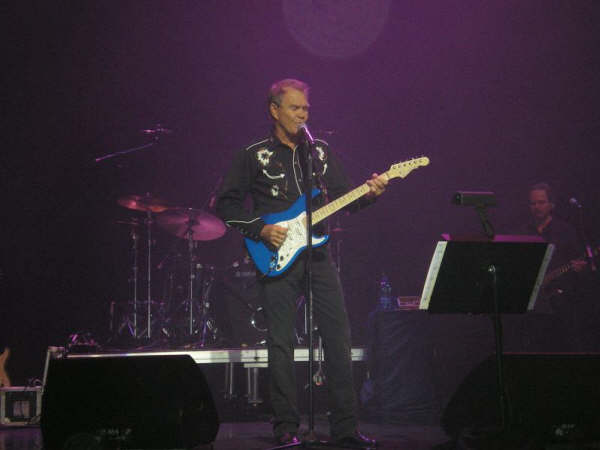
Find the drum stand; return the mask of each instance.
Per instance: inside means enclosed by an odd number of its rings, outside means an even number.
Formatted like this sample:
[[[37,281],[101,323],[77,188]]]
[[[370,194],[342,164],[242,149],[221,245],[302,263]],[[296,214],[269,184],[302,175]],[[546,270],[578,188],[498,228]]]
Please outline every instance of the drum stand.
[[[152,249],[153,245],[152,232],[152,226],[154,222],[153,216],[151,210],[147,210],[147,216],[145,221],[147,230],[147,294],[146,329],[139,333],[137,337],[147,339],[149,344],[153,346],[165,344],[164,339],[170,337],[168,326],[168,319],[164,301],[162,300],[153,302],[152,297]],[[154,330],[158,331],[158,335],[153,336],[152,325],[154,322]],[[155,315],[151,310],[154,302],[158,309],[155,309]],[[162,333],[162,341],[160,338]]]
[[[147,210],[145,222],[147,233],[147,273],[146,286],[147,292],[146,329],[140,331],[137,325],[141,322],[138,319],[139,304],[138,293],[138,275],[139,271],[137,262],[138,256],[137,241],[134,245],[134,292],[133,309],[134,337],[138,339],[146,338],[149,342],[152,337],[152,250],[152,229],[153,219],[151,210]]]
[[[135,229],[135,226],[132,226],[131,237],[133,241],[133,267],[132,265],[133,283],[133,335],[134,339],[138,339],[137,316],[138,292],[138,254],[139,250],[138,245],[139,236]]]
[[[214,321],[210,316],[210,308],[211,304],[210,299],[210,294],[213,282],[214,281],[213,274],[210,268],[203,268],[201,284],[201,297],[202,311],[201,316],[202,330],[200,343],[200,347],[204,347],[207,343],[207,338],[210,332],[212,335],[215,339],[217,330]]]
[[[196,313],[195,306],[200,309],[200,339],[199,346],[204,348],[207,343],[207,336],[210,332],[215,333],[215,329],[214,324],[209,315],[210,304],[209,297],[213,281],[211,274],[203,270],[200,280],[200,306],[197,305],[194,296],[194,291],[196,283],[196,272],[198,268],[194,256],[194,236],[193,225],[195,225],[195,220],[190,218],[188,222],[187,238],[188,242],[189,272],[188,299],[184,301],[187,308],[188,317],[187,330],[190,340],[194,335],[196,330],[194,326]]]
[[[149,341],[152,337],[151,330],[151,321],[152,317],[151,313],[152,299],[152,282],[151,278],[152,268],[152,224],[153,222],[152,217],[152,213],[149,209],[147,212],[147,217],[145,222],[147,226],[147,296],[147,337]],[[134,304],[134,315],[137,308]]]
[[[133,223],[130,235],[133,243],[132,248],[133,257],[132,260],[132,278],[133,290],[131,303],[134,310],[131,318],[127,312],[125,318],[118,328],[117,335],[127,326],[129,333],[135,340],[143,338],[152,339],[152,330],[151,326],[152,320],[152,281],[151,277],[152,271],[152,226],[153,220],[151,211],[147,209],[145,222],[147,231],[147,318],[146,329],[142,330],[139,318],[140,309],[139,290],[139,242],[140,236],[135,228],[138,225]]]
[[[189,227],[187,232],[188,238],[189,271],[189,285],[188,298],[187,300],[189,317],[188,326],[188,332],[190,337],[194,336],[193,335],[194,325],[194,300],[193,295],[194,291],[195,269],[195,262],[193,252],[194,246],[193,235],[193,231],[191,226],[193,222],[190,219],[189,223]]]
[[[110,305],[110,324],[109,328],[113,337],[114,338],[127,328],[129,335],[136,339],[138,338],[138,316],[137,312],[138,302],[138,272],[139,268],[138,264],[139,246],[139,233],[136,231],[137,223],[132,221],[130,236],[132,240],[132,267],[131,269],[132,277],[128,279],[128,282],[133,284],[132,299],[130,303],[133,308],[133,314],[131,315],[127,305],[124,316],[117,328],[114,328],[115,310],[116,303],[113,301]]]

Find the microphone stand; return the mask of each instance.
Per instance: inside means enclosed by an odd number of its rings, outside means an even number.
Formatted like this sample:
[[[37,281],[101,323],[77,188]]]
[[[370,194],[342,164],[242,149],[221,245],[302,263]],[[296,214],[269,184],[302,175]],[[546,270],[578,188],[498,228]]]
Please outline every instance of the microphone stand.
[[[132,153],[143,150],[146,150],[152,147],[160,144],[160,137],[163,135],[172,133],[172,129],[163,128],[159,122],[154,128],[148,129],[140,130],[142,134],[148,135],[152,136],[152,140],[150,143],[140,146],[120,151],[115,152],[98,157],[94,159],[94,163],[99,163],[105,160],[114,158],[115,157]]]
[[[314,364],[314,320],[312,282],[312,232],[313,228],[312,219],[313,159],[313,153],[314,141],[308,130],[298,130],[301,133],[305,132],[303,142],[299,146],[304,149],[306,173],[305,182],[306,235],[305,264],[305,298],[308,320],[308,394],[309,400],[308,423],[308,429],[305,439],[298,442],[270,448],[269,450],[282,449],[297,447],[309,448],[323,446],[327,446],[326,442],[317,441],[314,431],[314,397],[313,380],[312,376]]]
[[[314,316],[313,301],[312,278],[312,255],[313,251],[312,240],[313,230],[312,215],[313,211],[312,202],[312,195],[314,183],[313,176],[313,152],[315,145],[314,139],[308,129],[303,124],[299,130],[303,137],[303,144],[300,144],[305,151],[306,168],[305,187],[306,230],[305,269],[305,300],[307,309],[308,323],[308,394],[309,400],[308,423],[308,430],[303,441],[298,442],[271,448],[270,450],[291,448],[301,446],[305,448],[337,447],[326,441],[317,440],[314,430],[315,425],[314,390],[313,374],[314,366]]]
[[[160,142],[155,138],[153,141],[147,144],[140,146],[128,149],[122,151],[118,151],[113,153],[104,155],[100,157],[94,159],[94,163],[98,163],[104,160],[134,152],[147,149],[156,145]]]
[[[313,302],[312,279],[312,232],[313,230],[312,217],[313,210],[312,205],[312,192],[314,183],[313,178],[313,154],[314,140],[312,143],[307,140],[305,145],[306,167],[307,174],[305,179],[306,231],[307,245],[306,249],[305,272],[305,298],[307,303],[308,311],[308,378],[309,400],[308,429],[307,438],[308,442],[315,442],[316,438],[314,432],[314,388],[312,380],[314,361],[314,315]]]

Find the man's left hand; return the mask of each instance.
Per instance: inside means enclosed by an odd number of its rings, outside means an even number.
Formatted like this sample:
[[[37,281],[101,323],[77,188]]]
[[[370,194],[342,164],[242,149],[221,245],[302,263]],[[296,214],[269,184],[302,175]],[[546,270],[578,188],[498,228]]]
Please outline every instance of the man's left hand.
[[[367,180],[366,183],[369,187],[370,191],[365,195],[370,198],[376,197],[382,194],[386,189],[388,183],[388,179],[383,175],[378,175],[377,173],[373,173],[371,179]]]

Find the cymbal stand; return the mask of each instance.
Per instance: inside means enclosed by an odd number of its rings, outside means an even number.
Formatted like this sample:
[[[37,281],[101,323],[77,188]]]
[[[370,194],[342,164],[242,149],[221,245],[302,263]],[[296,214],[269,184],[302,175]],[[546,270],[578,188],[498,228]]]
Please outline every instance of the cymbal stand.
[[[132,226],[131,237],[133,241],[133,265],[132,269],[133,275],[133,335],[134,339],[138,338],[137,314],[138,298],[138,262],[139,246],[138,244],[139,236],[135,229],[135,226]]]
[[[194,290],[195,270],[195,262],[193,252],[194,248],[193,231],[192,226],[194,222],[191,218],[188,221],[188,229],[187,233],[188,239],[189,265],[189,289],[188,293],[189,323],[189,329],[188,327],[189,336],[192,337],[194,330],[194,301],[193,294]]]
[[[147,239],[148,237],[147,246],[147,313],[147,337],[150,341],[151,337],[151,318],[152,295],[152,282],[151,278],[152,270],[152,224],[153,222],[152,217],[152,213],[149,209],[147,212],[146,224],[147,226]]]
[[[209,312],[211,304],[210,298],[210,294],[214,280],[214,276],[213,272],[214,268],[210,266],[203,267],[202,278],[201,300],[202,304],[202,313],[201,317],[202,327],[202,332],[201,336],[200,347],[204,347],[206,344],[207,334],[212,331],[212,335],[216,340],[217,333],[217,329],[213,318],[210,317]]]
[[[122,321],[117,328],[113,328],[114,312],[114,302],[111,303],[110,316],[111,314],[111,323],[110,328],[113,339],[118,335],[126,328],[131,336],[136,340],[138,337],[138,305],[139,301],[138,296],[139,270],[138,260],[139,252],[139,235],[136,229],[137,224],[132,224],[130,235],[133,243],[132,246],[132,277],[128,279],[128,286],[131,282],[133,285],[133,289],[131,303],[133,306],[133,313],[131,317],[129,309],[126,310],[126,314],[122,317]]]

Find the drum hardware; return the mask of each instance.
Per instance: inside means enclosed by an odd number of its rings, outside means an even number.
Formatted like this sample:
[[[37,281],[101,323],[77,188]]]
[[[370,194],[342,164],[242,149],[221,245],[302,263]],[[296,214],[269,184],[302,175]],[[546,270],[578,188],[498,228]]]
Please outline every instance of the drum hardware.
[[[201,348],[206,345],[209,334],[216,340],[217,329],[215,321],[210,316],[210,293],[214,279],[214,267],[209,266],[205,267],[197,264],[194,255],[194,250],[196,246],[196,241],[206,241],[216,239],[222,236],[226,230],[224,223],[208,212],[191,208],[173,208],[157,216],[157,224],[163,229],[174,236],[188,240],[188,263],[189,273],[187,297],[182,304],[179,309],[183,308],[187,316],[187,338],[193,338],[196,333],[195,326],[197,313],[194,309],[199,308],[200,340],[198,344]],[[202,270],[199,305],[194,297],[197,268]]]
[[[190,231],[192,241],[207,241],[217,239],[224,235],[226,230],[225,224],[215,216],[208,212],[201,210],[190,208],[169,208],[169,210],[157,216],[157,225],[169,233],[182,239],[190,240]]]
[[[145,333],[140,333],[138,323],[138,247],[137,242],[139,237],[136,232],[132,237],[134,242],[133,257],[133,282],[134,286],[133,299],[133,337],[137,339],[143,337],[152,338],[152,313],[151,309],[152,301],[152,234],[153,214],[163,213],[172,207],[164,200],[147,193],[143,196],[135,195],[127,195],[119,198],[117,202],[125,208],[146,213],[145,223],[147,232],[147,321]],[[134,153],[147,150],[154,147],[158,147],[163,136],[170,134],[174,131],[164,127],[158,122],[154,127],[138,130],[141,134],[151,137],[151,142],[143,145],[103,155],[94,159],[95,163],[100,163],[104,161]],[[132,228],[138,224],[132,224]]]
[[[245,347],[257,345],[261,346],[267,344],[263,334],[268,330],[265,324],[264,310],[260,303],[260,287],[258,283],[256,267],[249,256],[245,255],[244,257],[235,261],[226,269],[226,275],[222,283],[224,308],[226,309],[229,320],[224,330],[225,336],[230,340],[229,345]]]
[[[252,291],[260,285],[257,276],[257,271],[250,257],[246,255],[243,259],[234,261],[227,270],[228,276],[223,284],[225,299],[229,299],[226,303],[228,304],[230,321],[239,327],[230,332],[235,344],[244,346],[265,345],[266,341],[263,336],[243,336],[244,332],[253,329],[263,334],[268,331],[264,314],[264,308],[260,303],[260,291]],[[295,341],[297,345],[303,345],[304,339],[301,334],[302,325],[299,321],[301,312],[304,306],[304,297],[300,296],[296,302],[296,313],[298,322],[294,328]],[[241,321],[239,316],[241,309],[239,305],[243,307],[245,314]]]
[[[147,337],[149,341],[151,338],[151,302],[152,298],[151,294],[152,288],[152,280],[151,276],[152,270],[152,223],[152,212],[149,208],[146,212],[147,216],[145,221],[146,225],[147,235],[147,303],[148,301],[147,310]]]
[[[259,314],[264,315],[264,310],[262,306],[255,306],[242,295],[242,292],[246,293],[257,284],[256,275],[256,270],[252,265],[251,259],[247,256],[245,256],[242,261],[234,261],[230,267],[235,270],[232,274],[233,280],[243,280],[248,279],[248,282],[243,282],[240,290],[233,288],[229,283],[225,283],[224,287],[227,291],[230,294],[251,314],[249,322],[252,327],[261,332],[266,332],[267,328],[261,322],[257,318]]]
[[[127,195],[120,197],[117,201],[118,204],[128,209],[143,212],[149,211],[155,213],[160,213],[172,208],[165,200],[159,197],[153,196],[149,193],[147,193],[143,196],[137,195]]]
[[[130,148],[125,150],[119,151],[101,156],[94,159],[94,163],[99,163],[105,160],[111,159],[115,157],[123,156],[128,154],[137,152],[142,150],[146,150],[159,145],[161,136],[173,133],[171,129],[165,128],[159,123],[150,129],[144,129],[140,130],[141,134],[147,135],[152,137],[152,142],[136,147]]]
[[[115,316],[116,302],[111,300],[110,307],[110,321],[109,330],[112,337],[122,334],[124,329],[127,329],[129,335],[136,339],[138,336],[138,319],[137,308],[139,300],[138,297],[138,276],[139,236],[138,229],[140,222],[136,218],[122,219],[116,220],[112,223],[130,226],[131,249],[132,257],[131,275],[128,279],[128,283],[132,284],[132,293],[133,315],[128,311],[123,316],[121,323],[115,327]]]
[[[94,339],[91,332],[85,331],[78,331],[69,335],[67,343],[65,347],[68,353],[96,353],[101,350],[101,346]]]
[[[261,332],[264,332],[268,331],[266,325],[259,325],[257,322],[256,318],[257,314],[264,314],[264,311],[262,306],[258,306],[252,313],[250,319],[250,323],[252,327]]]
[[[207,267],[198,267],[203,269],[203,275],[201,282],[201,298],[200,298],[202,307],[201,316],[202,330],[200,344],[201,348],[205,346],[207,342],[207,337],[210,332],[213,341],[216,341],[218,330],[217,325],[213,317],[210,316],[211,300],[211,292],[214,281],[214,266],[209,266]]]
[[[147,213],[144,222],[146,226],[147,244],[147,278],[146,282],[147,294],[147,320],[145,333],[140,333],[138,327],[138,278],[139,272],[138,259],[139,251],[138,244],[139,236],[136,230],[138,223],[135,219],[130,222],[132,229],[131,234],[133,245],[132,251],[133,255],[132,277],[133,287],[133,337],[137,339],[145,336],[149,341],[152,337],[152,313],[151,309],[152,301],[152,233],[153,213],[159,213],[170,209],[170,205],[163,199],[147,193],[143,196],[133,194],[120,197],[117,201],[118,204],[128,209]]]
[[[211,339],[215,339],[218,331],[216,322],[210,315],[211,303],[210,298],[214,277],[214,267],[198,264],[194,255],[194,250],[197,246],[197,241],[206,241],[216,239],[222,236],[226,230],[224,223],[208,212],[191,208],[174,207],[162,198],[147,193],[142,196],[134,194],[123,196],[117,199],[118,204],[128,209],[145,213],[145,219],[119,219],[115,223],[131,226],[132,260],[130,283],[132,287],[132,298],[120,325],[116,326],[111,321],[111,329],[113,336],[122,335],[126,329],[135,340],[142,338],[150,340],[154,339],[153,332],[159,337],[171,340],[175,338],[199,338],[199,346],[204,347]],[[182,274],[188,271],[186,286],[185,298],[175,309],[173,301],[177,298],[175,276],[178,271],[174,264],[169,264],[174,257],[177,244],[176,242],[169,252],[159,263],[155,269],[161,270],[167,264],[174,267],[169,267],[167,292],[162,297],[159,310],[153,311],[152,291],[153,249],[154,222],[168,233],[187,241],[187,260]],[[146,302],[140,301],[140,273],[139,260],[140,254],[139,241],[141,237],[139,229],[143,225],[146,229],[147,247]],[[178,333],[177,328],[183,325],[185,329],[185,333]],[[184,321],[179,321],[182,311],[185,315]],[[140,307],[145,309],[144,318]],[[111,309],[114,318],[114,303]]]
[[[167,340],[172,336],[169,327],[170,320],[167,309],[167,304],[162,301],[155,301],[149,302],[143,301],[139,303],[143,306],[147,306],[146,310],[150,312],[151,315],[149,319],[147,318],[146,323],[150,328],[143,328],[139,330],[139,337],[152,336],[152,340],[150,342],[150,346],[153,347],[165,344]]]
[[[168,310],[168,303],[163,301],[156,301],[148,302],[144,300],[138,300],[137,305],[137,339],[134,334],[133,320],[134,302],[130,300],[124,301],[111,301],[109,313],[110,315],[109,325],[110,337],[109,342],[113,347],[126,348],[132,347],[138,349],[144,349],[166,344],[172,335]],[[148,335],[147,322],[151,323],[151,329],[150,333],[152,340],[148,343],[144,338],[144,343],[140,347],[140,340]],[[147,321],[146,312],[151,309],[151,316],[150,321]],[[147,307],[150,302],[150,308]]]

